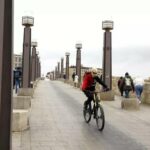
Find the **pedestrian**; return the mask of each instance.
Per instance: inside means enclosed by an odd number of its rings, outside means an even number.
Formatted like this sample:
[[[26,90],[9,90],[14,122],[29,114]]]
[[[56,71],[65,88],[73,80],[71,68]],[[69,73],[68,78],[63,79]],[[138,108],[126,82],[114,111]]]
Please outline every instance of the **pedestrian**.
[[[18,91],[18,88],[20,88],[20,71],[17,67],[14,72],[14,76],[15,84],[15,93],[19,92]]]
[[[65,75],[64,73],[63,78],[66,79],[66,74]]]
[[[142,77],[138,76],[137,76],[134,81],[135,93],[139,103],[141,103],[141,96],[143,91],[144,79]]]
[[[125,98],[129,98],[129,94],[131,90],[132,91],[134,92],[134,84],[132,79],[128,72],[126,72],[125,75],[123,82],[123,87],[125,94]]]
[[[118,87],[118,88],[120,92],[121,96],[123,96],[124,89],[123,84],[124,78],[121,76],[118,81],[118,85],[117,83]]]
[[[77,87],[78,85],[78,80],[79,78],[77,74],[76,73],[74,80],[74,86]]]
[[[75,75],[76,75],[74,71],[72,75],[72,78],[73,82],[75,79]]]

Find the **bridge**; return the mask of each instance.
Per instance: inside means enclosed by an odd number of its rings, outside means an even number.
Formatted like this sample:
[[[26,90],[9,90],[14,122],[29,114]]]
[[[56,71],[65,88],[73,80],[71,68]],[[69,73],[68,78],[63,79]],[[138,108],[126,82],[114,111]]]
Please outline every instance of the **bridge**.
[[[31,28],[34,24],[34,18],[30,16],[22,16],[22,24],[24,27],[22,65],[21,88],[15,93],[12,88],[12,72],[13,40],[12,35],[13,1],[4,0],[0,0],[0,63],[0,145],[0,150],[64,150],[99,150],[145,150],[150,149],[150,145],[149,141],[150,137],[150,111],[149,107],[150,101],[150,81],[145,81],[144,94],[143,92],[144,97],[141,105],[138,104],[139,109],[135,110],[121,109],[127,106],[137,106],[137,100],[135,98],[126,100],[116,94],[116,79],[113,83],[112,72],[112,56],[111,35],[111,31],[113,28],[113,21],[107,20],[102,22],[102,28],[104,31],[103,60],[102,79],[109,88],[111,93],[107,94],[104,94],[101,102],[104,108],[106,123],[103,133],[98,131],[94,119],[88,124],[83,120],[83,102],[85,101],[86,97],[78,87],[80,87],[82,78],[81,73],[81,53],[82,43],[76,43],[76,48],[77,50],[75,70],[79,78],[78,83],[76,87],[72,86],[70,80],[70,68],[69,59],[70,53],[66,51],[66,64],[65,69],[63,64],[65,59],[61,58],[61,68],[59,61],[54,71],[50,72],[52,80],[41,80],[41,64],[36,41],[31,41]],[[125,104],[121,105],[123,101]]]
[[[150,149],[149,138],[150,140],[150,110],[148,105],[141,104],[140,111],[132,110],[130,111],[121,109],[121,96],[115,96],[115,101],[102,101],[103,106],[105,114],[106,122],[104,130],[101,133],[97,130],[95,121],[93,118],[89,124],[85,123],[82,112],[83,104],[86,98],[82,91],[80,89],[65,83],[61,81],[40,80],[37,85],[35,89],[33,97],[31,100],[31,105],[29,119],[29,129],[18,132],[13,132],[12,136],[12,140],[13,150],[75,150],[99,150],[97,149],[106,150],[143,150]]]

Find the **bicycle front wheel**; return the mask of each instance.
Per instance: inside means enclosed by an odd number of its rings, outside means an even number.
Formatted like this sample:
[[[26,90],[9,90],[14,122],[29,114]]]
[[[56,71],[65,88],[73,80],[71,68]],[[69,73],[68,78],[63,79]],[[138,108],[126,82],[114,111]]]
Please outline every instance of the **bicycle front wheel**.
[[[91,109],[90,104],[88,104],[86,108],[83,108],[83,115],[86,123],[89,123],[91,119],[91,114],[92,116],[91,111],[90,107]]]
[[[99,104],[96,108],[96,122],[98,130],[101,131],[104,129],[105,123],[105,117],[103,107]]]

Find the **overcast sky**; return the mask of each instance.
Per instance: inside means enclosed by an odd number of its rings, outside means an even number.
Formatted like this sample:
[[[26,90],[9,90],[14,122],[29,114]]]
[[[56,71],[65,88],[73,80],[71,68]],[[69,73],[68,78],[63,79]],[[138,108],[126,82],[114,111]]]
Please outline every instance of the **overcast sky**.
[[[23,39],[23,35],[22,16],[29,15],[34,17],[34,25],[32,28],[32,39],[37,41],[38,45],[37,49],[39,50],[42,68],[42,74],[53,70],[62,57],[66,58],[65,57],[65,52],[70,52],[70,65],[75,65],[76,55],[75,43],[79,41],[82,42],[83,47],[82,50],[82,62],[83,66],[98,67],[102,67],[102,60],[103,38],[102,21],[106,20],[110,20],[114,21],[114,29],[110,32],[112,32],[112,74],[116,76],[124,75],[125,72],[129,72],[133,76],[140,75],[144,77],[150,77],[150,12],[148,0],[14,0],[14,51],[17,55],[22,52]]]

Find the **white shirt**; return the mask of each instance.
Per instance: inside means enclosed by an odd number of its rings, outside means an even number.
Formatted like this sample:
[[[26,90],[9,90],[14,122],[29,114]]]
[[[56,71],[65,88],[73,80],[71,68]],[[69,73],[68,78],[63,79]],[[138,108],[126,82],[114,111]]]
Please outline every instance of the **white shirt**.
[[[75,75],[75,79],[74,82],[77,83],[78,83],[78,75]]]
[[[135,87],[137,85],[139,85],[143,86],[144,84],[144,79],[141,77],[136,77],[138,78],[135,78],[134,83]]]

